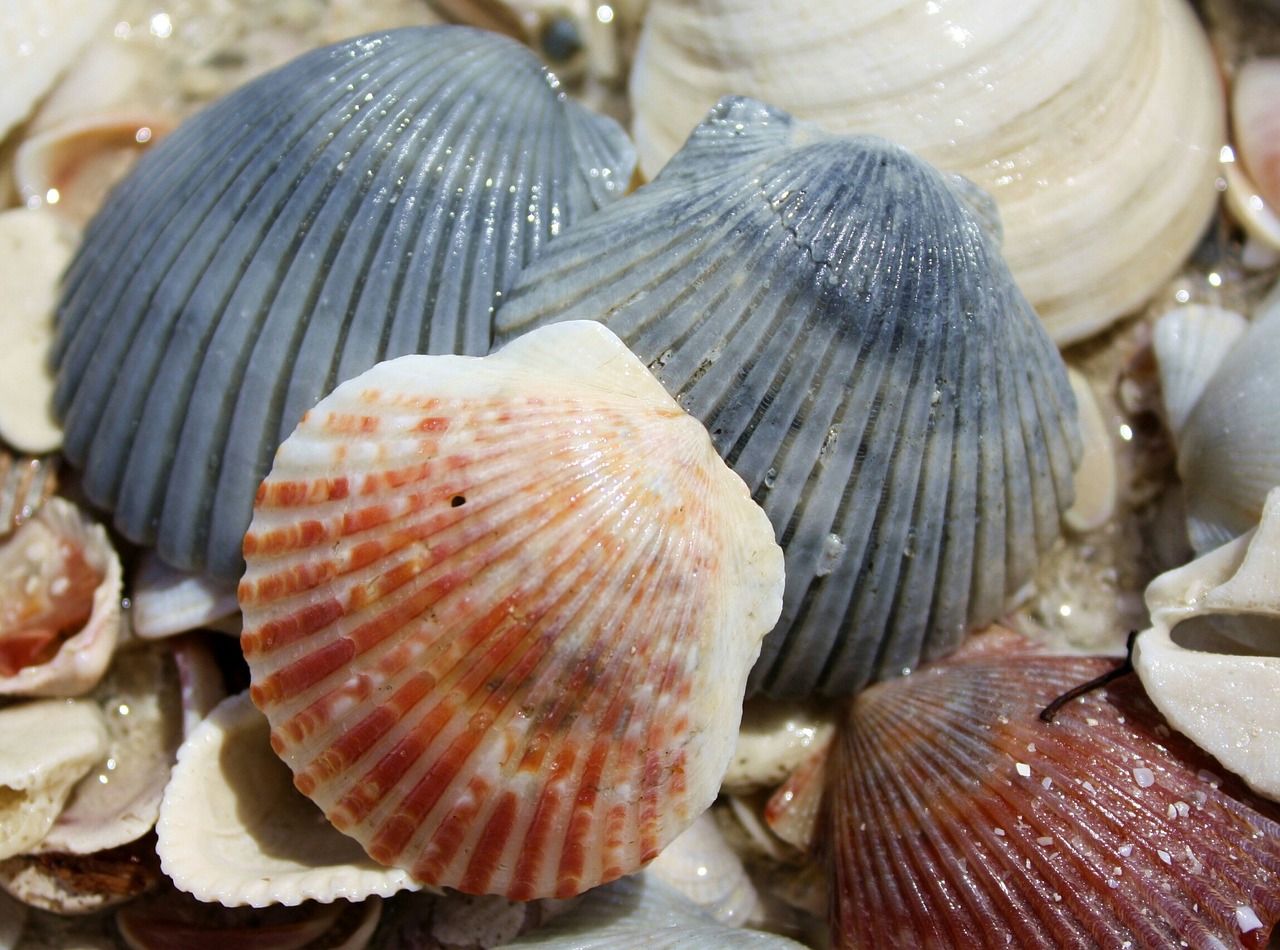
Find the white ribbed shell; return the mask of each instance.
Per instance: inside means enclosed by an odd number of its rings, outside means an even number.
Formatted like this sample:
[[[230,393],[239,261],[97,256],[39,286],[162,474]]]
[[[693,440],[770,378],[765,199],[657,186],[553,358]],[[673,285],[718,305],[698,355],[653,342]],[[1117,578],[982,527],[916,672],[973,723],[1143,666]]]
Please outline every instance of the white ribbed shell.
[[[747,672],[780,608],[783,561],[767,519],[716,454],[705,432],[605,327],[581,321],[544,329],[487,358],[407,357],[383,363],[334,391],[287,438],[261,488],[245,546],[247,570],[240,588],[253,699],[271,720],[273,745],[294,771],[296,785],[377,859],[406,869],[423,882],[520,898],[572,894],[636,869],[651,859],[713,801],[733,748]]]

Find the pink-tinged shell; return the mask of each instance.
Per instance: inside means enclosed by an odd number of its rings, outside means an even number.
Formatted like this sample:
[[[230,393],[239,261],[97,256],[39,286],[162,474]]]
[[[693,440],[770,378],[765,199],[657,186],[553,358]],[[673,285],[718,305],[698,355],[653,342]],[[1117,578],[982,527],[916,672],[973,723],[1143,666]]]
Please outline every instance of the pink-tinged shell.
[[[55,496],[0,545],[0,696],[76,696],[88,692],[101,678],[111,660],[120,635],[122,575],[120,561],[104,529],[71,503]]]
[[[1248,797],[1242,785],[1165,724],[1131,675],[1068,703],[1050,724],[1038,719],[1040,709],[1065,691],[1115,667],[1115,659],[1049,656],[1013,633],[997,631],[976,637],[957,654],[907,677],[873,686],[855,700],[830,755],[822,830],[832,883],[831,926],[838,947],[1260,947],[1280,914],[1280,809]]]
[[[713,801],[733,749],[747,673],[781,607],[782,557],[766,517],[715,452],[709,438],[611,332],[596,323],[574,322],[537,329],[488,358],[408,356],[381,364],[323,399],[282,446],[260,492],[244,546],[247,568],[240,591],[253,700],[269,716],[275,750],[293,769],[296,785],[376,859],[408,870],[422,882],[522,899],[571,895],[635,870],[651,860]]]
[[[1280,58],[1264,58],[1247,61],[1236,75],[1232,92],[1232,119],[1236,149],[1261,198],[1273,209],[1280,209]]]

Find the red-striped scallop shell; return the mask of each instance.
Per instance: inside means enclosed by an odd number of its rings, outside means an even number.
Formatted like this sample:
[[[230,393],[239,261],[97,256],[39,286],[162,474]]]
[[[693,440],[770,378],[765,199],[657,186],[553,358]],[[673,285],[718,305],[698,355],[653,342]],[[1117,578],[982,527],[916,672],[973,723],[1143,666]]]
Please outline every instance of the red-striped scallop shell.
[[[1066,691],[1116,667],[1115,659],[1049,655],[1029,641],[999,628],[972,639],[951,657],[906,677],[877,684],[854,700],[826,762],[825,795],[815,840],[826,854],[830,877],[833,944],[838,947],[1265,947],[1270,928],[1280,916],[1280,808],[1251,798],[1241,783],[1164,723],[1132,675],[1066,703],[1051,724],[1039,720],[1040,709]]]
[[[529,333],[491,357],[410,356],[380,364],[323,399],[283,444],[261,489],[244,547],[248,567],[240,588],[253,699],[271,721],[273,746],[294,771],[295,784],[378,861],[406,868],[422,882],[521,899],[569,895],[635,870],[654,857],[713,800],[732,753],[747,673],[781,607],[782,559],[767,518],[717,455],[703,427],[682,411],[636,358],[605,327],[579,321]]]

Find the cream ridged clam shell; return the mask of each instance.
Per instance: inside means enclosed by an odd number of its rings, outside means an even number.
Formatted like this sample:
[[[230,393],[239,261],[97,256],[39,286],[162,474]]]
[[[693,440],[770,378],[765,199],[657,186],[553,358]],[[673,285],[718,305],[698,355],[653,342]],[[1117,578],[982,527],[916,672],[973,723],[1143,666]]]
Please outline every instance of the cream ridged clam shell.
[[[317,406],[283,444],[261,489],[245,544],[247,570],[239,588],[253,699],[272,721],[272,744],[294,771],[296,785],[375,857],[429,883],[512,897],[567,896],[634,870],[653,858],[712,802],[731,755],[747,673],[780,607],[782,560],[767,519],[719,458],[701,426],[678,407],[635,357],[602,325],[577,321],[533,332],[488,358],[406,357],[383,363],[339,388]]]
[[[325,392],[380,360],[415,352],[486,352],[492,308],[516,274],[557,233],[626,190],[634,154],[619,126],[569,100],[533,55],[509,39],[460,27],[423,27],[364,36],[306,54],[212,104],[146,153],[92,221],[66,277],[58,319],[56,408],[66,423],[66,458],[84,470],[83,489],[128,539],[154,547],[172,566],[235,581],[242,570],[241,543],[257,488],[280,441]]]
[[[869,682],[954,648],[966,631],[992,622],[1030,577],[1040,551],[1052,543],[1072,494],[1072,470],[1080,454],[1073,397],[1060,356],[1013,281],[972,206],[975,195],[898,145],[873,136],[835,136],[756,100],[726,96],[654,182],[567,232],[524,272],[495,316],[496,337],[509,340],[528,328],[568,318],[605,322],[644,360],[679,402],[707,426],[717,447],[769,514],[787,557],[787,590],[781,622],[765,643],[750,687],[776,697],[848,695]]]
[[[1139,306],[1177,270],[1216,208],[1217,153],[1224,139],[1224,95],[1212,52],[1189,4],[1181,0],[1087,0],[1066,4],[1045,0],[1012,7],[998,0],[933,3],[831,4],[815,0],[732,2],[720,0],[653,0],[646,17],[629,86],[642,171],[652,178],[715,101],[725,94],[751,95],[838,132],[875,133],[900,142],[941,168],[962,173],[993,194],[1005,223],[1004,251],[1013,274],[1057,341],[1079,340]]]

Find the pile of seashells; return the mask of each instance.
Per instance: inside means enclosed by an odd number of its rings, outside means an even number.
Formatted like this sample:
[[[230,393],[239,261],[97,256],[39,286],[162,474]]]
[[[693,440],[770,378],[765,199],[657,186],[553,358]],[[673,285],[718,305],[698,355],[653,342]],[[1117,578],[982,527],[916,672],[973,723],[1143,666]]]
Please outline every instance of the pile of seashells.
[[[0,284],[7,290],[0,388],[0,948],[226,946],[308,948],[1267,946],[1280,915],[1280,118],[1280,5],[1273,0],[920,0],[879,5],[707,0],[174,0],[13,0],[0,16]]]

